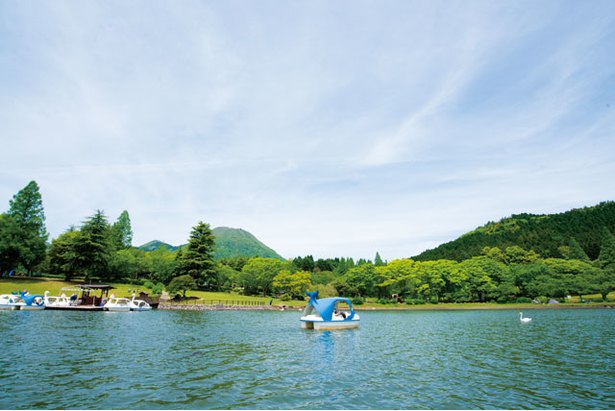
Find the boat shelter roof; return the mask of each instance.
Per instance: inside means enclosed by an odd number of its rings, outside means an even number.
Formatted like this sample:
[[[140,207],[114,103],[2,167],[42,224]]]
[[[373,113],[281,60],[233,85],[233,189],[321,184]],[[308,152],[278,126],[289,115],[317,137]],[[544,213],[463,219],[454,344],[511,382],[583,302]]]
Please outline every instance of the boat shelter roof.
[[[110,285],[104,285],[86,284],[80,284],[76,286],[82,289],[99,289],[106,290],[115,289],[115,287]]]

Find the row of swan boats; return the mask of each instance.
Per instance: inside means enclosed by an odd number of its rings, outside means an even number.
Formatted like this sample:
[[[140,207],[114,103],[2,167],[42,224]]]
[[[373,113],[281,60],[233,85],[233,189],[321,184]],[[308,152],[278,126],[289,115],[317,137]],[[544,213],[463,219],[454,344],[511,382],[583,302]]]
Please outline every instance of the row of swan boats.
[[[41,310],[45,309],[58,310],[106,311],[149,311],[153,307],[146,301],[141,299],[137,299],[134,293],[131,298],[117,297],[112,294],[108,299],[106,295],[113,286],[93,287],[89,287],[81,287],[72,291],[77,291],[82,294],[73,293],[69,298],[64,292],[59,296],[51,296],[49,291],[45,291],[44,295],[36,294],[31,294],[25,291],[18,293],[14,292],[11,294],[0,294],[0,310]],[[99,297],[95,295],[90,295],[93,290],[103,290],[103,294]]]

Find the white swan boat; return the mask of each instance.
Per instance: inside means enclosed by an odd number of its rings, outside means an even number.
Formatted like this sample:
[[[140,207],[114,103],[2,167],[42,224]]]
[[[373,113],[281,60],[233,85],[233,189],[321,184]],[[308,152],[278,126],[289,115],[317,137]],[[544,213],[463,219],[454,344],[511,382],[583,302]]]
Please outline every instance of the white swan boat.
[[[355,311],[352,306],[352,302],[348,298],[338,297],[317,300],[318,292],[315,292],[308,292],[306,293],[311,298],[303,312],[301,319],[301,327],[305,329],[326,330],[356,328],[359,326],[360,317]],[[348,307],[348,311],[340,311],[338,305],[344,302]]]
[[[45,291],[44,296],[44,302],[45,308],[51,309],[59,307],[70,307],[71,303],[70,298],[63,294],[59,296],[50,296],[50,291]]]
[[[152,308],[149,303],[143,300],[134,299],[134,296],[133,298],[130,302],[131,307],[130,310],[133,311],[148,311],[152,309]]]

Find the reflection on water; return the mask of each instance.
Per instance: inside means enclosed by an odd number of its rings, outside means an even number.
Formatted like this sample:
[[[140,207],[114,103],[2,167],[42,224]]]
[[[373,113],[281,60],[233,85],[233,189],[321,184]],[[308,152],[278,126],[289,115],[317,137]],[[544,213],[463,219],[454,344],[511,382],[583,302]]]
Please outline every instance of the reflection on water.
[[[516,311],[414,312],[366,312],[358,329],[326,331],[302,330],[298,312],[173,312],[122,313],[42,311],[0,311],[0,331],[5,338],[0,363],[4,373],[0,381],[0,409],[60,408],[151,409],[280,409],[402,409],[550,408],[615,409],[615,310],[550,310],[525,313],[535,321],[520,325]]]

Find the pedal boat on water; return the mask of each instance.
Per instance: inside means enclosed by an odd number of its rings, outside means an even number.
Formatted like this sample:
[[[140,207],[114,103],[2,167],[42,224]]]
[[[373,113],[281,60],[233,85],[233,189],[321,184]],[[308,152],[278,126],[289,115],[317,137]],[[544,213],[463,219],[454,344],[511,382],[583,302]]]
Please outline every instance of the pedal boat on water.
[[[57,307],[70,307],[71,303],[70,299],[63,293],[59,296],[50,296],[50,291],[45,291],[44,296],[44,303],[46,309],[51,309]]]
[[[131,302],[128,298],[120,297],[113,297],[108,300],[104,305],[104,309],[108,311],[115,311],[124,312],[131,311]]]
[[[0,295],[0,309],[11,310],[41,310],[45,308],[43,296],[38,294],[31,294],[22,292],[18,295],[15,291],[13,294],[4,294]]]
[[[301,319],[301,327],[304,329],[326,330],[345,329],[356,328],[359,326],[360,318],[353,308],[352,303],[348,298],[340,297],[317,299],[318,292],[306,292],[310,299],[303,312]],[[342,305],[347,305],[348,311],[341,311]]]

